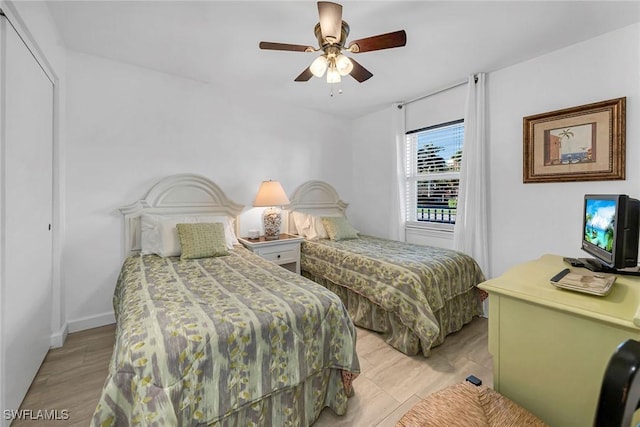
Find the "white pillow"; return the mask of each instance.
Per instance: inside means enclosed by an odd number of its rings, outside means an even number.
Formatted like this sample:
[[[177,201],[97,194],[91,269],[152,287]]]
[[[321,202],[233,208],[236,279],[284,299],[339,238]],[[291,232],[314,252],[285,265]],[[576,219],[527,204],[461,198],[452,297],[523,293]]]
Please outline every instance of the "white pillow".
[[[163,257],[175,256],[179,256],[181,252],[180,244],[176,226],[179,223],[197,223],[197,217],[193,216],[173,216],[151,215],[142,215],[141,224],[141,254],[156,254]]]
[[[165,257],[181,255],[180,241],[178,235],[176,225],[180,223],[199,223],[197,222],[214,223],[219,222],[223,224],[225,231],[225,240],[228,249],[233,249],[233,245],[239,243],[233,230],[234,219],[226,216],[197,215],[179,216],[174,216],[152,215],[146,214],[141,216],[141,254],[156,254]]]
[[[308,233],[310,230],[310,223],[309,219],[310,215],[300,212],[293,211],[295,212],[290,213],[297,231],[297,234],[304,237],[308,237]]]
[[[323,239],[327,239],[330,237],[329,236],[323,224],[320,216],[311,216],[310,219],[311,226],[314,231],[315,237],[316,238]]]
[[[300,235],[310,240],[319,239],[328,239],[329,236],[324,226],[320,215],[313,215],[300,212],[292,212],[293,220],[299,235]],[[344,215],[336,214],[332,214],[328,215],[322,215],[324,216],[341,217]]]
[[[160,227],[160,217],[157,215],[145,215],[147,214],[141,216],[140,222],[141,234],[141,252],[143,255],[150,254],[159,254],[161,250]]]

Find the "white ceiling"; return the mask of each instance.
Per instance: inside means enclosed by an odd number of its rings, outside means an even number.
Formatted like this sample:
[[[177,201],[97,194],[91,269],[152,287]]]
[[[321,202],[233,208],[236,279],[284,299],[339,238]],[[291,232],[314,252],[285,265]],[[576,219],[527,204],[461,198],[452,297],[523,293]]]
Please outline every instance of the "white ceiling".
[[[119,61],[202,82],[213,82],[237,93],[244,99],[253,96],[264,96],[329,113],[353,117],[367,113],[395,101],[403,101],[463,80],[471,73],[483,71],[489,72],[640,21],[640,2],[636,1],[531,1],[466,2],[452,1],[343,1],[343,19],[349,23],[351,31],[348,41],[402,29],[407,31],[407,46],[400,48],[358,54],[353,56],[375,76],[362,84],[348,76],[341,82],[342,94],[330,97],[330,86],[322,79],[313,78],[308,82],[301,83],[292,81],[319,54],[259,50],[258,41],[316,45],[313,29],[318,20],[317,4],[311,1],[52,1],[47,3],[65,44],[70,49]]]

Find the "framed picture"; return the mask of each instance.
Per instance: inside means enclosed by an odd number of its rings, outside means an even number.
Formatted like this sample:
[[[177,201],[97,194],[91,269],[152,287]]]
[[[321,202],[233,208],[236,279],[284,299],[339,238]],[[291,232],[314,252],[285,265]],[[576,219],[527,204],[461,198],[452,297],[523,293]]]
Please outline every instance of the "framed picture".
[[[523,183],[529,183],[603,180],[625,180],[625,157],[626,97],[614,99],[576,107],[523,117]]]

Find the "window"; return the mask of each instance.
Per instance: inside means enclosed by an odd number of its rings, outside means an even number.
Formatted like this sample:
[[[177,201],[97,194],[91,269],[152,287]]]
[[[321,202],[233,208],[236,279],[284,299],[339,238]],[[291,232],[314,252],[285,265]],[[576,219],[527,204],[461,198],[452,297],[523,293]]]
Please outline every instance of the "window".
[[[408,222],[455,224],[461,159],[464,134],[464,120],[459,120],[412,131],[406,133],[406,209]]]

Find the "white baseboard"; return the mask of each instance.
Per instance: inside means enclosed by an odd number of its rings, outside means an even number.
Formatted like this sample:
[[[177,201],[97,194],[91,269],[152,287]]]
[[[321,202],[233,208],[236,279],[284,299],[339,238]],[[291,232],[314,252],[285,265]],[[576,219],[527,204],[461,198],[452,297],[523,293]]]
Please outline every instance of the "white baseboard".
[[[53,332],[50,338],[50,348],[57,348],[62,347],[67,337],[68,333],[68,324],[65,323],[58,332]]]
[[[68,321],[68,331],[69,333],[81,331],[94,328],[103,326],[115,323],[115,314],[112,312],[108,312],[93,316],[83,317],[85,318],[76,319]]]

